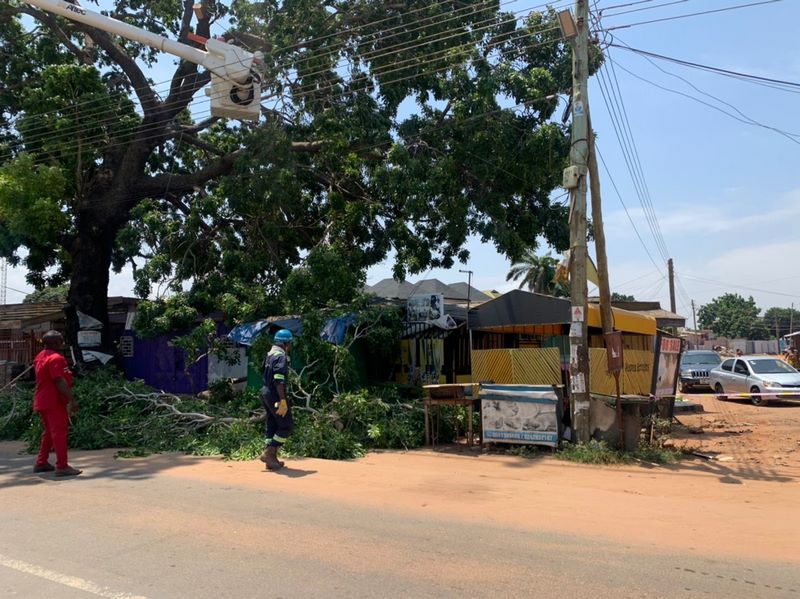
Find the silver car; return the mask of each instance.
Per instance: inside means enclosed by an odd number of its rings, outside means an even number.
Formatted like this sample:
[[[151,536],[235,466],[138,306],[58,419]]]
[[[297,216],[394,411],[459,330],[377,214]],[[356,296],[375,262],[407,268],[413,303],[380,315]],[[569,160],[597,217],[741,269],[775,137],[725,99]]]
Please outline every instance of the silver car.
[[[722,399],[726,399],[726,394],[741,394],[750,395],[751,402],[755,405],[763,405],[771,399],[800,399],[800,372],[779,358],[768,356],[741,356],[724,360],[720,366],[712,370],[709,375],[709,382],[715,393]]]

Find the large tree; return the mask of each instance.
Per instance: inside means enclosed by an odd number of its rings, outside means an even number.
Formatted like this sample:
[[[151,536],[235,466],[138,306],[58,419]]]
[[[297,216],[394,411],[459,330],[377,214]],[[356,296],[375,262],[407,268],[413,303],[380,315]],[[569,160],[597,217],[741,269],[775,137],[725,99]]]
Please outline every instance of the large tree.
[[[737,294],[727,293],[700,307],[698,314],[698,323],[703,328],[710,329],[720,336],[728,338],[763,338],[763,322],[759,317],[760,310],[751,296],[747,299]]]
[[[560,181],[569,145],[565,129],[552,121],[558,95],[569,89],[571,64],[552,12],[518,16],[501,12],[499,1],[424,0],[410,4],[361,0],[322,0],[205,2],[204,18],[196,22],[193,3],[128,1],[114,2],[110,15],[190,44],[190,32],[209,38],[214,23],[226,25],[231,42],[265,53],[261,121],[254,125],[211,118],[199,92],[209,81],[209,74],[192,63],[177,61],[171,80],[159,87],[147,77],[158,55],[150,49],[84,25],[58,18],[20,2],[0,6],[0,170],[0,254],[28,268],[30,282],[40,288],[69,281],[69,305],[106,323],[109,271],[134,263],[137,293],[146,298],[154,288],[174,294],[191,290],[178,304],[200,311],[222,307],[236,318],[265,311],[294,268],[313,258],[291,285],[294,290],[317,289],[304,275],[341,273],[348,286],[356,285],[365,269],[394,254],[396,276],[466,260],[465,241],[474,234],[515,260],[540,236],[559,250],[567,247],[566,209],[549,198]],[[75,314],[68,318],[68,331],[74,340]]]

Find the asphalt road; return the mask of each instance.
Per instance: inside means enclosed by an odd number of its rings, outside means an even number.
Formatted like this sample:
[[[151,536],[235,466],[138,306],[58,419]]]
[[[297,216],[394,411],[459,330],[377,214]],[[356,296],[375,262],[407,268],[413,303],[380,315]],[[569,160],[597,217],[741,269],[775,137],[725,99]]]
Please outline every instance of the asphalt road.
[[[230,464],[229,476],[200,476],[190,457],[175,457],[169,462],[114,461],[105,453],[73,460],[88,469],[85,477],[63,481],[30,473],[31,456],[17,454],[7,445],[0,445],[0,596],[27,598],[136,598],[451,597],[551,597],[561,599],[595,597],[800,597],[800,572],[795,561],[738,559],[686,552],[663,553],[653,548],[585,535],[530,529],[481,519],[480,512],[470,519],[349,501],[304,491],[297,483],[326,469],[325,461],[306,461],[285,475],[258,472],[257,482],[237,483],[261,468],[258,463]],[[538,499],[530,501],[530,511],[538,509]],[[489,511],[482,502],[475,509]]]

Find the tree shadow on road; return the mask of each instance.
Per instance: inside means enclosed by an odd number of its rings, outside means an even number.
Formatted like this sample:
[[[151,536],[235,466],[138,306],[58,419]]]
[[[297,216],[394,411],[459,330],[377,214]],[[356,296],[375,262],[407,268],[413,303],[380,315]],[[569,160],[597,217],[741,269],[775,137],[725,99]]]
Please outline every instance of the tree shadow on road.
[[[788,483],[798,481],[797,476],[785,471],[780,471],[773,468],[746,464],[722,463],[713,459],[693,458],[688,458],[676,464],[666,465],[661,467],[676,473],[706,475],[710,474],[718,477],[719,482],[726,484],[741,484],[745,481],[755,481]]]
[[[2,442],[0,446],[0,489],[51,483],[77,483],[81,481],[103,479],[133,481],[150,479],[162,472],[186,465],[188,460],[208,460],[219,461],[219,457],[202,457],[176,453],[162,454],[154,454],[144,457],[122,458],[115,456],[119,449],[106,449],[93,451],[83,450],[71,450],[69,455],[70,465],[84,470],[82,475],[74,477],[56,478],[52,472],[36,474],[32,472],[36,455],[26,452],[24,444],[15,442]],[[54,457],[51,453],[51,462]]]

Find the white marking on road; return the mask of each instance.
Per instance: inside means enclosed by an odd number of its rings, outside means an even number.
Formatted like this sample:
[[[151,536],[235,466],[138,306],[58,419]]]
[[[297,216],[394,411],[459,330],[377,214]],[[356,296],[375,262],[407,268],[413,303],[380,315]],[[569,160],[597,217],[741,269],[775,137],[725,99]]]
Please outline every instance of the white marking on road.
[[[0,565],[21,572],[35,576],[69,587],[109,599],[147,599],[147,597],[139,595],[133,595],[128,593],[115,591],[106,587],[102,587],[90,581],[77,577],[69,576],[18,560],[10,558],[0,553]]]

